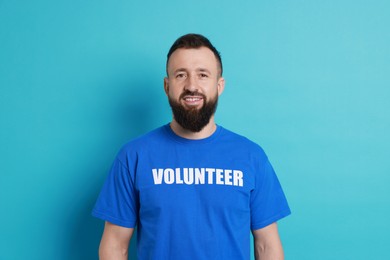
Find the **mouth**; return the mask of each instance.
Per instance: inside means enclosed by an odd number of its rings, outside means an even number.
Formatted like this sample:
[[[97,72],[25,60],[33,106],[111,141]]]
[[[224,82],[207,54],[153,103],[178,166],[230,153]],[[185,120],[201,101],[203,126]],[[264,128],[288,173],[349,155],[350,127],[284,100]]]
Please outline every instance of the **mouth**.
[[[201,96],[184,96],[183,99],[184,103],[189,106],[197,106],[201,104],[202,104],[203,100],[203,97]]]

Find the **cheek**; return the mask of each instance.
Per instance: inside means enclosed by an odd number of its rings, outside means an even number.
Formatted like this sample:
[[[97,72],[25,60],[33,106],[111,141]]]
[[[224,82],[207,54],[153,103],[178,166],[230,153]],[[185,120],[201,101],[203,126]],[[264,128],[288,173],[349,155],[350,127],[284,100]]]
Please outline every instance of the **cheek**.
[[[209,94],[213,96],[216,95],[220,94],[219,93],[219,91],[218,84],[215,82],[212,83],[214,84],[211,84],[207,87],[208,91]]]
[[[168,90],[167,95],[171,98],[175,99],[179,99],[179,97],[182,93],[182,91],[180,89],[171,87]]]
[[[185,85],[180,82],[176,82],[174,83],[168,86],[170,86],[170,92],[173,93],[182,93],[185,87]]]

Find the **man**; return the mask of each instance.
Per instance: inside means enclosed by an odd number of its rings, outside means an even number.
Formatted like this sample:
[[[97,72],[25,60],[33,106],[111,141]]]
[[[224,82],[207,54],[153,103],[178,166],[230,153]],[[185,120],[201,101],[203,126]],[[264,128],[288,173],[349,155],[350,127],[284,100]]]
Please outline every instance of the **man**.
[[[283,259],[283,252],[276,225],[276,221],[290,214],[289,207],[277,178],[264,152],[259,146],[245,138],[229,131],[215,123],[214,116],[219,96],[223,92],[225,83],[222,73],[222,63],[218,51],[203,35],[189,34],[178,38],[169,51],[166,64],[167,76],[164,80],[164,89],[173,112],[173,118],[170,124],[161,127],[124,145],[118,154],[93,211],[93,215],[106,221],[99,252],[100,259],[127,259],[129,241],[132,236],[134,228],[138,226],[137,237],[137,251],[138,259],[181,259],[250,259],[250,230],[254,237],[256,259]]]

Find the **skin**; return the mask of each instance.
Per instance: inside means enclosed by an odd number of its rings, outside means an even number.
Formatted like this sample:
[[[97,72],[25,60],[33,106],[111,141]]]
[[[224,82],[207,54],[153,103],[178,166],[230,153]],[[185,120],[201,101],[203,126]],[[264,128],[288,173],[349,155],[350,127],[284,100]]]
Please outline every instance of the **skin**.
[[[181,103],[185,107],[190,108],[194,107],[199,108],[203,105],[204,100],[199,96],[195,99],[178,98],[186,90],[198,92],[205,95],[208,99],[213,97],[221,95],[224,89],[225,82],[224,78],[220,76],[217,59],[216,58],[211,50],[205,47],[202,47],[198,49],[178,49],[172,53],[168,63],[167,72],[168,76],[164,80],[164,88],[166,95]],[[179,136],[189,139],[202,139],[211,135],[216,129],[216,125],[214,120],[214,116],[212,116],[209,122],[200,132],[195,133],[181,127],[173,117],[171,124],[172,130]]]
[[[283,250],[277,227],[277,222],[269,225],[263,228],[255,230],[251,230],[254,238],[254,250],[256,260],[284,260],[284,255]]]
[[[196,91],[204,95],[209,99],[222,94],[225,84],[225,80],[220,74],[217,60],[212,51],[205,47],[197,49],[177,49],[170,57],[167,68],[167,77],[164,78],[164,90],[166,95],[174,99],[187,108],[199,108],[203,106],[204,101],[201,96],[179,98],[184,90]],[[102,238],[99,249],[99,256],[101,260],[119,260],[128,258],[128,248],[134,229],[122,227],[106,222]],[[257,260],[277,260],[284,259],[283,252],[278,232],[276,223],[272,224],[259,230],[253,230],[255,254]],[[200,132],[195,133],[181,127],[173,118],[170,125],[173,131],[180,136],[189,139],[201,139],[206,138],[213,134],[216,129],[216,126],[213,115],[209,122]]]
[[[111,223],[106,221],[104,230],[100,244],[99,251],[99,260],[128,260],[128,249],[130,240],[133,234],[134,230],[133,228],[127,228],[115,225]]]

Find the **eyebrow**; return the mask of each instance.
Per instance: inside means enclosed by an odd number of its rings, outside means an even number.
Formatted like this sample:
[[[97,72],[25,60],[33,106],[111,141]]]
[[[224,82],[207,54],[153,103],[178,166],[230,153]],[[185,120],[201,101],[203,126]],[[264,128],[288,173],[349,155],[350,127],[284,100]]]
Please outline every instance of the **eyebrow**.
[[[211,73],[208,69],[204,68],[196,68],[195,71],[198,72],[205,72],[209,74],[211,74]],[[185,72],[189,71],[185,68],[179,68],[173,71],[174,74],[181,72]]]
[[[197,68],[196,71],[203,72],[205,72],[211,74],[211,73],[208,69],[204,68]]]
[[[176,69],[176,70],[172,72],[175,74],[179,72],[184,72],[188,71],[184,68],[178,68],[180,69]]]

